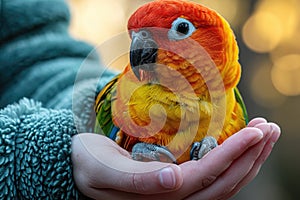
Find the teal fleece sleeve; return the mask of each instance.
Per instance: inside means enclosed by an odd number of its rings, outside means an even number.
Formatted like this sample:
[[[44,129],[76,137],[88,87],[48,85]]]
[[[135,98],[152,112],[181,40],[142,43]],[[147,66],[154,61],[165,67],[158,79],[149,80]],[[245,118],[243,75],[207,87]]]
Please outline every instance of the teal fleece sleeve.
[[[83,42],[73,39],[68,33],[70,15],[67,4],[62,0],[53,0],[49,1],[41,0],[1,0],[0,5],[0,147],[0,199],[77,199],[83,197],[77,189],[73,180],[71,156],[71,139],[73,135],[82,132],[91,132],[94,121],[93,105],[95,96],[95,90],[101,89],[115,74],[104,69],[97,55],[91,54],[93,47]],[[80,70],[84,62],[84,70]],[[98,74],[102,75],[100,81]]]
[[[72,177],[72,167],[70,153],[71,137],[77,133],[73,121],[72,112],[69,110],[55,110],[42,108],[41,104],[27,99],[23,99],[17,104],[10,105],[0,111],[0,155],[1,153],[0,162],[0,199],[77,199],[79,194],[74,185]]]

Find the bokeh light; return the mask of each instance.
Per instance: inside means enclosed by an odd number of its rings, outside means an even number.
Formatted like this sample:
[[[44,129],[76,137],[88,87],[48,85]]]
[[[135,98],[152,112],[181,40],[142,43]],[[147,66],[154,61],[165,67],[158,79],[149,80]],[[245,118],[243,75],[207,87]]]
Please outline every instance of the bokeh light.
[[[242,32],[243,39],[246,45],[253,51],[259,53],[269,53],[270,58],[273,63],[274,69],[270,70],[270,74],[272,70],[272,83],[277,90],[282,94],[288,96],[293,96],[300,95],[297,74],[299,78],[298,67],[296,66],[297,60],[297,56],[290,56],[290,54],[300,54],[300,42],[298,38],[300,29],[300,12],[299,14],[300,1],[296,0],[287,0],[283,1],[279,0],[260,0],[256,5],[254,13],[248,19],[244,25]]]
[[[284,33],[282,36],[282,42],[284,42],[284,40],[289,39],[295,31],[297,26],[297,24],[299,21],[299,0],[261,0],[263,1],[259,1],[258,8],[257,8],[259,12],[266,12],[271,13],[276,16],[278,21],[280,25],[284,31]]]
[[[83,1],[73,0],[69,0],[70,2],[72,18],[70,32],[74,37],[87,41],[96,45],[99,44],[107,39],[120,32],[125,30],[126,26],[126,21],[125,12],[123,6],[126,1],[122,0],[106,1],[108,0],[87,0]]]
[[[284,94],[288,96],[293,96],[300,95],[300,54],[294,54],[290,55],[284,56],[279,59],[277,59],[272,70],[272,79],[273,83],[277,90]]]
[[[283,28],[281,25],[279,18],[275,15],[271,13],[267,12],[257,12],[248,19],[243,28],[243,38],[247,46],[254,51],[261,53],[268,52],[274,49],[280,43],[283,33]]]
[[[297,28],[297,24],[299,23],[299,11],[296,9],[300,6],[298,0],[262,0],[258,2],[256,7],[256,11],[247,21],[244,26],[243,31],[243,38],[247,46],[254,51],[261,53],[270,52],[276,48],[281,43],[286,41],[290,39],[295,32]]]
[[[300,22],[299,24],[299,29],[296,31],[294,33],[289,40],[286,41],[280,44],[276,49],[269,53],[270,58],[274,63],[279,59],[284,56],[292,54],[300,54],[300,40],[297,38],[299,38],[300,28]]]
[[[253,99],[258,105],[268,108],[272,108],[277,107],[283,104],[285,100],[285,97],[278,92],[274,87],[271,80],[271,64],[265,61],[261,61],[259,64],[260,68],[259,69],[255,71],[253,76],[251,76],[252,80],[251,81],[251,91]]]

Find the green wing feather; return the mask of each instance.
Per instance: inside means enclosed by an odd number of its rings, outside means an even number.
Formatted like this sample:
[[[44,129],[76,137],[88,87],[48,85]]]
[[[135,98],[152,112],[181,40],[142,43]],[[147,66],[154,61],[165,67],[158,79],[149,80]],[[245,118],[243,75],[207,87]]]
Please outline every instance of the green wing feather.
[[[94,131],[97,133],[103,134],[107,136],[109,136],[109,135],[111,131],[114,126],[112,119],[111,103],[115,100],[116,96],[116,87],[119,76],[117,76],[111,80],[99,93],[96,98],[95,107],[96,117],[96,121]]]
[[[237,87],[235,87],[234,90],[235,97],[239,105],[241,106],[243,113],[246,124],[250,123],[249,122],[248,116],[245,104],[241,95]]]

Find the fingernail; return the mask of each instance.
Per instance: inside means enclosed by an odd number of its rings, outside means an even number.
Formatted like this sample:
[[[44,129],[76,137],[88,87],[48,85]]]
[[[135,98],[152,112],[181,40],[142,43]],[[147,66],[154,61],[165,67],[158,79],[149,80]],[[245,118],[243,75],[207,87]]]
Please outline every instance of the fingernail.
[[[280,132],[281,132],[280,128],[277,124],[271,123],[270,122],[271,126],[272,132],[271,130],[272,134],[272,142],[275,144],[278,140],[280,136]]]
[[[264,137],[264,134],[260,129],[257,139],[260,140]]]
[[[258,128],[258,134],[256,138],[254,140],[255,142],[259,142],[260,141],[265,137],[264,133],[260,130]]]
[[[171,189],[175,187],[176,185],[176,180],[174,170],[170,167],[169,167],[162,169],[159,173],[159,178],[160,184],[164,187],[168,189]]]

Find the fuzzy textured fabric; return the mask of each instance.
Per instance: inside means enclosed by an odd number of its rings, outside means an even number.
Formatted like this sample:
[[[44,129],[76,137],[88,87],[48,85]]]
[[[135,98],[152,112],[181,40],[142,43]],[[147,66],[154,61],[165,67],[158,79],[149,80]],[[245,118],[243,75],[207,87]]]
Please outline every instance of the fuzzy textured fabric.
[[[94,120],[93,106],[95,98],[95,91],[101,89],[115,74],[104,69],[101,65],[97,55],[91,54],[93,47],[83,42],[76,40],[69,36],[68,29],[70,15],[67,4],[62,0],[53,0],[49,1],[39,0],[1,0],[0,5],[0,109],[0,199],[77,199],[83,197],[76,188],[72,175],[71,150],[71,137],[79,132],[88,132],[92,131]],[[101,74],[101,78],[99,82],[99,74]]]
[[[0,177],[0,199],[18,198],[35,199],[63,199],[78,198],[78,194],[74,186],[71,173],[72,169],[70,153],[71,137],[77,133],[73,122],[71,110],[54,110],[42,108],[41,104],[27,99],[22,99],[18,104],[10,105],[0,111],[0,145],[1,143],[0,152],[1,156],[0,161],[1,166]]]

